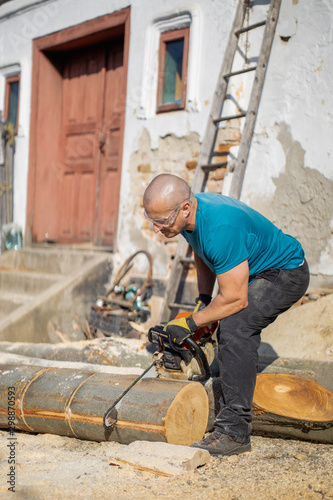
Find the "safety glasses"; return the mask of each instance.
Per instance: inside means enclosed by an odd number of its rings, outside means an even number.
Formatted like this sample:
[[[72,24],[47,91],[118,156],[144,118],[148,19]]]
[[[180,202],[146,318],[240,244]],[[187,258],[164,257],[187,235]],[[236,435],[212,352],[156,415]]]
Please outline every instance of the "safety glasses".
[[[174,224],[180,210],[184,202],[190,201],[190,195],[188,198],[184,200],[168,215],[164,217],[159,218],[155,218],[151,217],[144,211],[144,216],[152,223],[165,228],[171,227]]]

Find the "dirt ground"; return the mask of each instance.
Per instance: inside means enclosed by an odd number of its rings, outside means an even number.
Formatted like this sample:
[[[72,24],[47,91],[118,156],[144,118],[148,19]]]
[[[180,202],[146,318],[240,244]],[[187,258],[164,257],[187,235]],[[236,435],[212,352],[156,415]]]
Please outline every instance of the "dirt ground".
[[[48,434],[31,434],[15,432],[15,493],[8,491],[10,467],[8,461],[10,450],[8,446],[12,438],[6,430],[0,430],[0,499],[15,498],[25,500],[81,499],[90,500],[190,499],[195,498],[233,500],[244,499],[248,500],[333,499],[333,445],[259,436],[252,436],[252,451],[241,455],[222,458],[211,457],[210,463],[191,472],[185,472],[175,477],[167,477],[137,470],[128,465],[120,467],[109,464],[109,459],[115,456],[121,444],[110,442],[97,443]],[[289,354],[311,360],[315,353],[315,359],[332,360],[333,344],[332,313],[333,295],[294,309],[285,314],[290,315],[280,327],[277,322],[275,335],[268,334],[266,341],[282,356],[281,349],[289,347]],[[291,349],[290,335],[295,345],[295,349]],[[301,318],[307,318],[304,325]]]
[[[109,442],[98,443],[47,434],[32,435],[17,431],[15,493],[7,491],[7,475],[9,471],[7,444],[10,437],[7,431],[0,431],[0,454],[1,464],[0,499],[15,498],[24,500],[55,499],[108,499],[112,500],[149,499],[189,499],[196,498],[233,500],[244,499],[248,500],[309,499],[333,499],[333,446],[331,445],[256,436],[252,436],[252,452],[225,458],[211,457],[210,463],[191,472],[172,477],[166,477],[136,470],[128,465],[121,467],[109,465],[109,459],[121,444]]]

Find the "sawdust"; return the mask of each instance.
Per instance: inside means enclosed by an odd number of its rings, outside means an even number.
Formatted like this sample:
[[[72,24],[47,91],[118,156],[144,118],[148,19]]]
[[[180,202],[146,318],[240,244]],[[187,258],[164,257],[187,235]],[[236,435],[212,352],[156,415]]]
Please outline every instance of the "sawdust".
[[[262,354],[271,354],[272,350],[281,357],[296,357],[309,360],[333,361],[333,293],[318,299],[293,308],[279,316],[276,321],[269,326],[261,334],[262,344],[259,350]]]
[[[98,443],[47,434],[41,435],[32,435],[17,431],[16,462],[16,479],[15,498],[24,500],[55,499],[115,499],[120,500],[145,499],[188,499],[197,498],[214,499],[218,497],[225,500],[240,499],[252,500],[283,499],[333,499],[332,474],[333,460],[332,445],[321,444],[256,436],[252,437],[252,452],[225,458],[211,457],[210,463],[191,472],[186,472],[174,477],[165,477],[137,470],[130,466],[119,467],[110,465],[109,460],[121,445],[111,442]],[[14,498],[7,490],[6,475],[9,471],[7,446],[9,435],[6,431],[0,431],[0,455],[1,459],[0,476],[0,498]]]

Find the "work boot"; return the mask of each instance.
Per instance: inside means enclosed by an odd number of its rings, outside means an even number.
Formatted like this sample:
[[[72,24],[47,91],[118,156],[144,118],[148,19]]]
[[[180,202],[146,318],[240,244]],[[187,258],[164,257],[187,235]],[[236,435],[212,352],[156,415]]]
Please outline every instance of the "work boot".
[[[235,441],[228,435],[224,434],[217,430],[214,430],[210,435],[200,441],[196,442],[190,445],[193,447],[203,449],[208,451],[212,455],[220,455],[227,456],[235,454],[240,454],[244,452],[251,451],[251,442],[249,437],[245,443],[239,443]]]

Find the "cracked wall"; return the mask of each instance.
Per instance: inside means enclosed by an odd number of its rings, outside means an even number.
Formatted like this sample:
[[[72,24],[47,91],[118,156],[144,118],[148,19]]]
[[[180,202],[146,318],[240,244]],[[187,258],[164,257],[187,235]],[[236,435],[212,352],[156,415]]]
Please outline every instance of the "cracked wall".
[[[292,234],[302,243],[307,259],[314,272],[315,266],[328,249],[332,241],[332,230],[331,223],[333,216],[333,181],[327,178],[316,170],[304,165],[305,152],[298,141],[293,140],[290,129],[287,125],[282,123],[277,138],[285,153],[285,171],[273,180],[276,188],[271,207],[275,223],[285,232]]]

